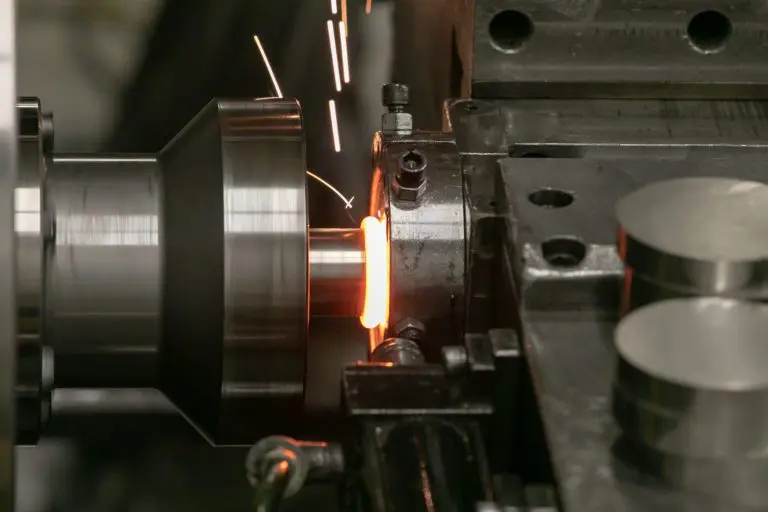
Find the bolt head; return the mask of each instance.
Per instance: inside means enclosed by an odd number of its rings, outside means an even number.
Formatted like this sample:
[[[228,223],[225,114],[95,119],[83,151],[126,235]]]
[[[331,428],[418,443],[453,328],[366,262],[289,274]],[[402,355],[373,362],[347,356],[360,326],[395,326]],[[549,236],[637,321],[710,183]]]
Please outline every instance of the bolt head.
[[[395,326],[395,332],[397,333],[397,337],[409,339],[415,341],[419,341],[423,339],[426,333],[425,325],[420,321],[410,317],[406,317],[400,321]]]
[[[422,152],[416,149],[412,149],[407,151],[399,158],[396,177],[400,185],[411,188],[417,188],[425,179],[425,173],[427,166],[427,159]]]
[[[403,107],[409,105],[409,88],[407,85],[398,83],[387,83],[382,88],[382,104],[387,107]]]

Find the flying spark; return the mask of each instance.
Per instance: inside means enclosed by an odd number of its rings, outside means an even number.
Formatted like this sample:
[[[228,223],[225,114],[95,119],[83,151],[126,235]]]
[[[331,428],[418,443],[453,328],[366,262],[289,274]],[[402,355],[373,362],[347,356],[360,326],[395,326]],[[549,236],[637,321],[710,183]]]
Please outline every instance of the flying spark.
[[[331,10],[332,14],[336,15],[338,11],[338,7],[337,0],[331,0]],[[368,0],[369,2],[372,0]]]
[[[347,0],[341,0],[341,15],[343,23],[346,25],[348,24],[347,11]]]
[[[253,38],[258,48],[271,79],[276,94],[279,98],[283,98],[283,95],[264,48],[263,47],[258,36],[254,34]]]
[[[341,90],[341,82],[339,66],[338,56],[336,47],[334,26],[332,21],[328,19],[327,25],[329,44],[331,55],[336,89],[339,93]]]
[[[344,22],[340,20],[339,24],[340,42],[341,47],[342,65],[344,83],[350,83],[350,72],[348,55],[347,44],[347,37],[346,26]]]
[[[334,149],[337,153],[341,151],[341,146],[339,134],[338,121],[335,101],[332,98],[329,102],[329,110],[331,125],[333,139]]]
[[[372,0],[367,0],[366,3],[366,8],[365,10],[366,14],[370,14],[371,12],[372,4]]]
[[[352,202],[355,198],[353,195],[349,200],[336,188],[328,182],[315,174],[308,170],[307,169],[306,174],[325,186],[338,196],[345,204],[345,209],[352,209]]]

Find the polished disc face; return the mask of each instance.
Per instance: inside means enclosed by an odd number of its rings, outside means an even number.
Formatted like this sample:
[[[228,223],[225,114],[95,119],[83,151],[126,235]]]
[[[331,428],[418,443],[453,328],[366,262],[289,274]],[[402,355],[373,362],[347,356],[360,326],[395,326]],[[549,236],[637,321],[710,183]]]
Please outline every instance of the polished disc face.
[[[738,262],[768,260],[768,186],[761,183],[731,179],[702,177],[671,180],[655,183],[634,192],[617,203],[618,222],[631,238],[642,244],[667,254],[696,260]]]
[[[768,305],[717,298],[663,300],[637,310],[622,320],[616,330],[615,337],[617,351],[624,361],[651,377],[667,382],[704,390],[741,391],[768,389]]]

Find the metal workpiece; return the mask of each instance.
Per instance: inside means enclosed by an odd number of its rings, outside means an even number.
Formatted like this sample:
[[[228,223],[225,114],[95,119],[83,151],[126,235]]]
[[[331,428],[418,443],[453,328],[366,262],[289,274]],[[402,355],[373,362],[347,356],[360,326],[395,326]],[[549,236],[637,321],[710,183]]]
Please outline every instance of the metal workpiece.
[[[261,431],[272,431],[277,423],[300,410],[303,401],[307,330],[308,272],[308,234],[306,210],[304,141],[299,107],[296,101],[270,99],[242,101],[212,101],[159,156],[164,169],[162,227],[165,249],[163,270],[164,286],[162,317],[161,388],[210,439],[221,443],[252,439]],[[270,410],[268,416],[256,412]]]
[[[641,188],[617,202],[616,211],[620,226],[619,245],[622,258],[633,272],[660,283],[694,290],[704,294],[723,294],[739,292],[768,295],[768,228],[764,221],[768,212],[768,186],[762,183],[729,178],[693,177],[655,183]]]
[[[339,316],[358,317],[362,309],[362,302],[364,297],[365,257],[362,233],[359,228],[346,229],[342,228],[316,228],[310,230],[309,239],[310,311],[312,315],[323,316]]]
[[[430,341],[421,346],[427,360],[439,360],[440,345],[456,343],[461,332],[464,318],[465,268],[465,211],[462,173],[455,145],[450,138],[420,134],[408,140],[385,141],[374,156],[383,171],[375,176],[372,188],[371,212],[386,211],[389,224],[390,246],[390,326],[394,326],[406,318],[415,318],[423,323]],[[398,164],[403,155],[418,149],[428,163],[428,185],[425,192],[416,202],[399,200],[391,185],[397,174]]]
[[[701,505],[699,510],[740,511],[750,511],[765,510],[768,505],[768,488],[764,485],[768,478],[768,458],[764,457],[721,458],[717,457],[690,457],[667,453],[623,436],[616,444],[615,451],[624,459],[631,462],[633,466],[647,474],[653,475],[662,482],[691,496],[698,496],[709,503]]]
[[[157,385],[162,283],[161,190],[161,169],[158,161],[152,156],[129,155],[119,156],[59,155],[53,157],[47,183],[49,203],[54,221],[51,241],[46,248],[46,337],[55,354],[58,387],[151,387]]]
[[[424,357],[418,344],[410,339],[402,338],[390,338],[385,340],[376,347],[371,354],[370,358],[372,362],[399,365],[416,365],[424,363]]]
[[[768,74],[765,48],[759,48],[762,31],[768,23],[768,18],[757,5],[746,2],[669,2],[663,5],[651,5],[641,0],[625,1],[582,0],[575,2],[514,2],[510,0],[475,0],[473,10],[456,22],[460,25],[471,23],[475,38],[464,39],[462,53],[472,55],[464,65],[471,75],[473,97],[484,97],[656,98],[695,97],[765,97]]]
[[[768,451],[768,380],[764,369],[768,361],[768,349],[764,337],[768,324],[768,305],[712,297],[708,298],[666,300],[635,310],[621,321],[616,329],[615,340],[619,361],[614,388],[614,412],[625,434],[664,452],[687,456],[767,457]]]

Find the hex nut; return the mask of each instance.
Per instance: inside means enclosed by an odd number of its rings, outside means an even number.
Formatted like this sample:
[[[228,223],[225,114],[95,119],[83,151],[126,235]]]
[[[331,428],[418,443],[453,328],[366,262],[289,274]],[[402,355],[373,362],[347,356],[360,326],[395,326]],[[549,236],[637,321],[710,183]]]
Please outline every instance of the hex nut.
[[[427,188],[427,180],[425,180],[416,188],[405,187],[400,184],[397,179],[392,179],[392,189],[397,199],[405,201],[415,201],[423,196]]]
[[[382,115],[382,132],[387,133],[393,133],[403,135],[407,135],[413,132],[413,121],[410,113],[402,112],[387,112]]]

